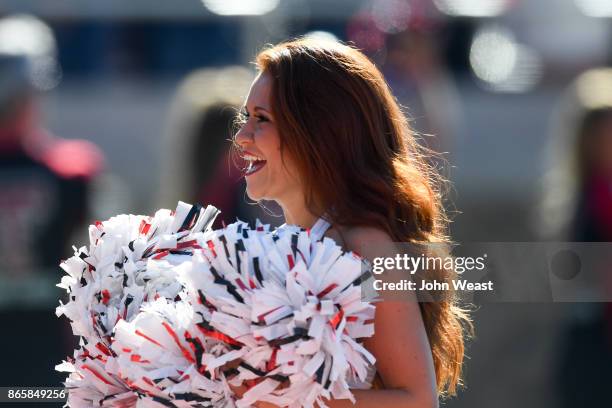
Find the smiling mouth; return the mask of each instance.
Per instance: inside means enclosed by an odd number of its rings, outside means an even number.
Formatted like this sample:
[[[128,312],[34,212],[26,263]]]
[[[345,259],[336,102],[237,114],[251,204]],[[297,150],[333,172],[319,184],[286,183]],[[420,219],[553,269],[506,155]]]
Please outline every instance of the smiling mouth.
[[[266,162],[267,161],[261,160],[263,161],[251,161],[248,168],[247,168],[245,172],[245,176],[247,176],[251,175],[255,173],[265,166]]]
[[[255,173],[265,166],[265,165],[267,161],[255,156],[248,154],[246,154],[242,157],[250,163],[245,171],[245,176],[247,176],[251,175]]]

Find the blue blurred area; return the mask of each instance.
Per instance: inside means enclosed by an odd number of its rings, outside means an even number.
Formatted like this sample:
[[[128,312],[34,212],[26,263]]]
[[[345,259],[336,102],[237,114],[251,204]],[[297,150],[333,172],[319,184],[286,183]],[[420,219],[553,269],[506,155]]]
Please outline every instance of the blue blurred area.
[[[145,75],[149,76],[170,75],[183,75],[194,69],[206,66],[220,66],[234,64],[239,61],[239,49],[232,45],[239,42],[240,30],[235,21],[230,19],[221,21],[193,22],[159,21],[113,22],[104,22],[93,20],[63,22],[52,25],[60,45],[59,59],[66,77],[97,77],[101,75]]]

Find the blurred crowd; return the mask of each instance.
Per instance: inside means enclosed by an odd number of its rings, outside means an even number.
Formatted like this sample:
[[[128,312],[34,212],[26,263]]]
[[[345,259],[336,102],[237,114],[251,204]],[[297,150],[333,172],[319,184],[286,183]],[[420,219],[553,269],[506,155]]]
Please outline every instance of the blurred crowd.
[[[216,205],[223,211],[218,223],[231,223],[237,218],[281,224],[280,211],[271,203],[251,203],[246,196],[239,161],[230,149],[235,118],[256,72],[248,62],[262,45],[303,34],[353,42],[378,64],[424,145],[441,154],[435,162],[454,184],[447,203],[455,220],[451,236],[458,241],[545,241],[612,242],[612,67],[606,67],[612,56],[611,9],[607,2],[573,1],[364,0],[327,6],[308,0],[242,2],[203,1],[170,9],[124,8],[118,4],[91,8],[83,0],[80,7],[52,12],[29,1],[0,3],[0,311],[2,362],[0,385],[58,385],[63,378],[52,370],[73,348],[75,340],[66,321],[55,318],[54,309],[61,294],[54,286],[62,276],[58,264],[72,253],[71,246],[86,244],[88,224],[120,212],[149,213],[158,207],[172,208],[178,200]],[[468,351],[467,389],[447,406],[521,406],[603,406],[611,400],[605,393],[612,360],[612,306],[604,302],[563,305],[485,305],[475,314],[477,338]],[[507,323],[502,330],[497,323],[503,318]]]

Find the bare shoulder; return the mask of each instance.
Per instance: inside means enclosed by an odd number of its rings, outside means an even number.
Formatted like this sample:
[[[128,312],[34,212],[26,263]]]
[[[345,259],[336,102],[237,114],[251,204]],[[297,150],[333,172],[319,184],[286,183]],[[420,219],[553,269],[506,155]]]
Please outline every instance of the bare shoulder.
[[[349,227],[347,230],[347,240],[357,243],[357,242],[368,243],[366,242],[377,243],[389,243],[393,242],[393,241],[389,234],[382,229],[381,228],[365,226],[358,226],[354,227]]]
[[[365,257],[369,258],[375,255],[376,249],[392,245],[393,241],[387,232],[380,228],[365,226],[343,226],[332,228],[327,236],[342,244],[346,250],[356,252]]]

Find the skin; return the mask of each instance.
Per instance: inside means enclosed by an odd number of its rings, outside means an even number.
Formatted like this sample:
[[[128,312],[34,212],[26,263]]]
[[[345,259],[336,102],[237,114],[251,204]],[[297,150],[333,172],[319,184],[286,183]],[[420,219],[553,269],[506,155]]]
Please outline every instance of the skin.
[[[409,301],[384,301],[377,304],[375,320],[375,335],[363,344],[377,359],[376,368],[386,388],[379,390],[353,390],[357,404],[353,404],[348,400],[332,400],[326,403],[333,408],[365,408],[369,407],[386,408],[423,408],[438,407],[435,373],[431,351],[418,305],[413,293],[409,292]],[[281,158],[280,138],[272,113],[270,96],[271,78],[263,73],[253,82],[245,106],[248,119],[236,136],[236,142],[243,151],[265,159],[267,164],[255,174],[246,176],[248,196],[254,200],[268,199],[277,201],[284,211],[286,222],[308,228],[313,227],[317,217],[309,211],[304,202],[304,194],[293,160],[285,154]],[[370,260],[376,256],[372,248],[382,244],[392,245],[392,239],[381,229],[367,227],[350,226],[330,228],[326,235],[344,244],[345,249],[356,251]],[[254,406],[261,407],[276,407],[272,404],[260,402]],[[245,387],[234,390],[240,395],[245,391]]]

